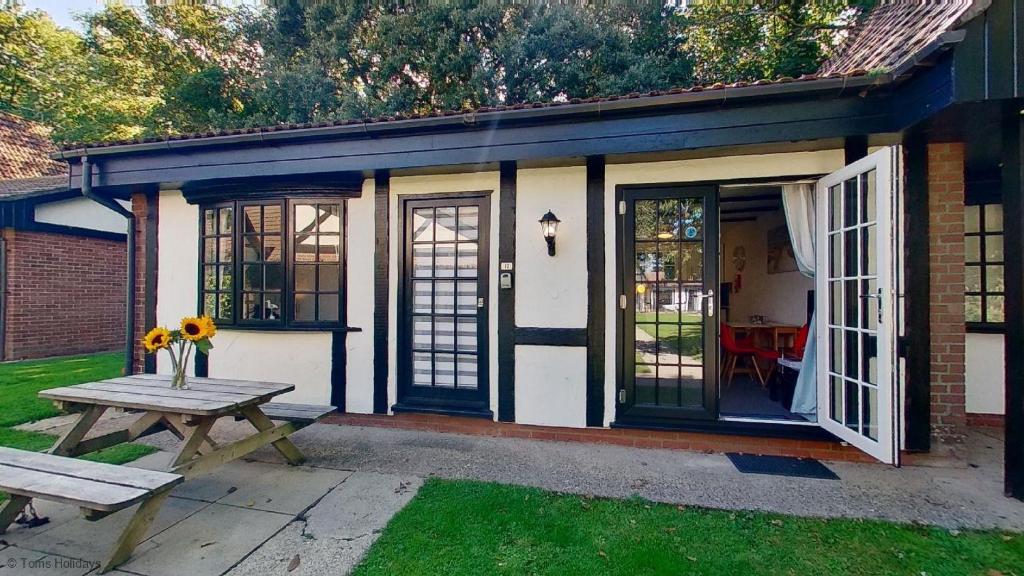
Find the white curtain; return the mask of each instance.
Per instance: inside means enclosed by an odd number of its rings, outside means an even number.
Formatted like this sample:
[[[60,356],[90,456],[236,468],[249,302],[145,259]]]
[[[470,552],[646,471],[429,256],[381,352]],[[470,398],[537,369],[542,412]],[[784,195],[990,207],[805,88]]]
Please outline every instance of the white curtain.
[[[813,279],[815,275],[815,185],[811,182],[782,185],[782,195],[787,224],[796,262],[801,273]],[[794,392],[791,412],[799,414],[812,421],[816,421],[817,397],[816,366],[816,340],[815,317],[812,315],[801,367]]]
[[[814,201],[815,185],[811,183],[797,183],[782,185],[782,195],[786,218],[792,246],[797,264],[801,273],[810,278],[814,278],[815,264],[815,205]]]

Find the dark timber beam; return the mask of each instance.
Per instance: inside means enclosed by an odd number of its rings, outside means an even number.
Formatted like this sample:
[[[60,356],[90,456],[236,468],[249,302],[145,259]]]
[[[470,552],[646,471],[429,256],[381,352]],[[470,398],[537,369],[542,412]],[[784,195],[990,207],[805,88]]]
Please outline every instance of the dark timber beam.
[[[587,354],[586,369],[586,426],[599,427],[604,425],[605,335],[605,296],[606,292],[605,265],[606,248],[605,207],[605,158],[601,156],[587,157],[586,168],[586,203],[588,309],[586,335]]]
[[[929,451],[931,438],[930,424],[931,412],[930,388],[931,366],[930,341],[930,248],[929,237],[927,140],[923,134],[916,132],[907,135],[904,141],[906,164],[906,182],[903,220],[904,224],[905,322],[906,327],[905,336],[898,346],[900,354],[906,358],[907,383],[906,422],[906,448],[913,451]]]
[[[511,288],[503,289],[499,287],[498,296],[498,340],[497,344],[498,364],[498,420],[505,422],[515,422],[515,345],[516,341],[515,320],[515,271],[513,270],[513,283]],[[514,161],[500,163],[498,261],[500,275],[502,265],[515,263],[516,201],[517,179],[517,165]]]
[[[1005,452],[1005,491],[1007,495],[1024,500],[1024,353],[1024,254],[1024,157],[1024,127],[1019,104],[1007,104],[1003,122],[1002,171],[1002,193],[1004,209],[1005,283]]]
[[[868,155],[868,139],[866,135],[856,135],[845,138],[844,143],[845,163],[850,164]]]
[[[387,392],[388,388],[389,320],[389,209],[390,175],[385,169],[374,174],[374,210],[375,214],[374,281],[373,381],[373,409],[375,414],[386,414],[388,409]]]

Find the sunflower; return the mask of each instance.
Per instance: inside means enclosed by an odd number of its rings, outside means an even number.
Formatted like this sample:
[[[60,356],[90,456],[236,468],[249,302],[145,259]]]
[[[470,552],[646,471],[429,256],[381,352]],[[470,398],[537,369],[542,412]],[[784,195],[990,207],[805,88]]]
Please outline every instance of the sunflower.
[[[183,338],[194,342],[202,340],[208,336],[208,323],[201,318],[193,317],[182,318],[180,331]]]
[[[155,327],[147,333],[142,342],[148,352],[154,352],[160,349],[169,347],[172,341],[171,333],[167,329],[160,327]]]
[[[208,316],[203,316],[199,319],[204,325],[206,329],[206,337],[211,338],[217,333],[217,327],[212,317]]]

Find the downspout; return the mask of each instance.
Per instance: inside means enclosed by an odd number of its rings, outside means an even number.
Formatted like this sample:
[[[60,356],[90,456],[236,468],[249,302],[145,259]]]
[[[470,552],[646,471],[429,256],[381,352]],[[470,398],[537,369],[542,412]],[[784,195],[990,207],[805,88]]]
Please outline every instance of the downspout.
[[[5,351],[6,322],[7,272],[7,242],[3,232],[3,228],[0,226],[0,361],[6,360]]]
[[[136,219],[133,212],[125,208],[117,202],[109,198],[95,194],[92,189],[92,164],[88,156],[82,156],[82,173],[81,190],[83,196],[125,217],[127,221],[127,266],[125,332],[125,375],[131,375],[134,369],[135,333],[135,310],[136,246]]]

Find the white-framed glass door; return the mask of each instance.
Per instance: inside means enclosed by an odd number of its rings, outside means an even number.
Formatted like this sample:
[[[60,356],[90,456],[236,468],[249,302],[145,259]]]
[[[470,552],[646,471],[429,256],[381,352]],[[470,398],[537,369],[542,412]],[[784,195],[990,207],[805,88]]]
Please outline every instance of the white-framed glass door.
[[[894,202],[898,197],[898,147],[882,149],[823,178],[817,184],[816,273],[818,421],[823,428],[883,462],[898,464],[899,426],[898,362],[896,358],[896,294]]]

